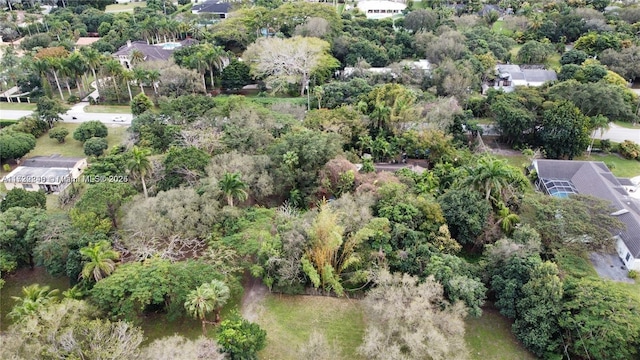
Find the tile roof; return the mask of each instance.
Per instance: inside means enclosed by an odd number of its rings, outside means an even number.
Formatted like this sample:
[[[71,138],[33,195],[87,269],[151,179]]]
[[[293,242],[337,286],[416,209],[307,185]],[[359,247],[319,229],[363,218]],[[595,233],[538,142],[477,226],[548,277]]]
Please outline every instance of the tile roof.
[[[547,70],[543,68],[534,68],[537,66],[532,66],[528,68],[524,68],[519,65],[511,64],[500,64],[496,66],[500,74],[509,73],[513,80],[523,80],[529,82],[541,82],[552,81],[557,80],[557,74],[552,70]]]
[[[126,44],[113,54],[113,56],[119,56],[124,55],[129,56],[134,49],[141,51],[145,56],[145,61],[165,61],[169,59],[173,51],[172,50],[164,49],[159,46],[148,44],[143,41],[135,41],[130,43],[132,45]]]
[[[201,4],[195,5],[192,7],[192,11],[196,11],[199,13],[213,13],[224,14],[228,13],[231,6],[230,2],[219,0],[211,0],[205,2]]]
[[[634,258],[640,258],[640,203],[629,196],[623,185],[630,181],[621,181],[613,175],[603,162],[559,160],[535,160],[534,165],[540,179],[560,179],[570,181],[580,193],[593,196],[601,199],[610,201],[615,211],[628,210],[625,214],[617,215],[618,219],[626,225],[626,229],[619,234]]]

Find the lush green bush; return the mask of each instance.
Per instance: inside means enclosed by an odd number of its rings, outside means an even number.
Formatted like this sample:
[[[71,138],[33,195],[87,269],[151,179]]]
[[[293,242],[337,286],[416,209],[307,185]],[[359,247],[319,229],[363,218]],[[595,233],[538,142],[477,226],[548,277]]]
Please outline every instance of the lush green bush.
[[[74,131],[73,136],[74,139],[83,142],[95,137],[101,138],[105,138],[108,134],[108,130],[106,126],[99,121],[95,120],[93,121],[88,121],[83,123]]]
[[[618,151],[624,158],[629,159],[640,159],[640,145],[637,144],[629,140],[626,140],[621,143],[620,143],[618,147]]]
[[[65,141],[66,136],[68,136],[69,132],[66,128],[62,128],[58,127],[59,128],[54,128],[49,131],[49,138],[54,139],[55,139],[60,143],[64,143]]]
[[[5,211],[12,207],[20,207],[25,208],[34,207],[39,208],[46,209],[46,198],[44,192],[40,191],[29,191],[19,188],[14,188],[7,193],[4,199],[0,204],[0,211]]]
[[[84,151],[85,155],[90,156],[94,156],[98,157],[102,155],[104,151],[108,148],[108,144],[106,139],[97,137],[94,137],[87,140],[84,145]]]
[[[230,319],[223,321],[217,331],[217,340],[224,353],[227,353],[232,360],[249,360],[258,359],[257,353],[266,346],[266,331],[262,330],[258,325],[243,318],[235,312]]]

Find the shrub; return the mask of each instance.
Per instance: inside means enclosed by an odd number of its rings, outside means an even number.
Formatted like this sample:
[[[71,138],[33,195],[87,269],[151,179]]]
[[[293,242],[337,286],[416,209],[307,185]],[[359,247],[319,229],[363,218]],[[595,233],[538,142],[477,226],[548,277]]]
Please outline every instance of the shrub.
[[[60,143],[64,143],[65,141],[66,136],[68,136],[69,132],[66,128],[57,127],[52,129],[49,132],[49,138],[54,139],[55,139]]]
[[[601,140],[600,141],[600,147],[603,152],[608,153],[611,151],[612,147],[611,141],[608,139],[603,139]]]
[[[639,275],[639,273],[635,270],[629,270],[628,275],[628,277],[635,280],[638,279]]]
[[[72,95],[68,97],[67,102],[73,104],[80,102],[81,99],[77,96],[76,95]]]
[[[98,157],[103,154],[104,150],[108,148],[108,144],[106,139],[97,137],[93,137],[85,141],[84,146],[84,153],[88,156],[94,156]]]
[[[102,123],[94,120],[82,123],[73,133],[73,139],[83,142],[95,137],[103,138],[108,135],[108,130],[106,126]]]
[[[629,159],[640,159],[640,145],[637,144],[629,140],[625,140],[625,141],[619,144],[619,148],[618,150],[621,156],[622,155],[624,158]]]

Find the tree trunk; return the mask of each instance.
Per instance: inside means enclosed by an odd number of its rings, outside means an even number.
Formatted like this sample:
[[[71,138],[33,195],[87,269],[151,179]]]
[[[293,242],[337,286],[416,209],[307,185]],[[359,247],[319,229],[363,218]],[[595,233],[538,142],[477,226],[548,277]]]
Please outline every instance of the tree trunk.
[[[146,184],[144,177],[144,175],[142,175],[141,178],[142,185],[143,187],[143,191],[145,198],[148,198],[148,194]]]
[[[66,86],[66,87],[68,91],[69,96],[72,96],[73,95],[70,88],[69,79],[67,78],[65,82]]]
[[[229,195],[227,195],[227,201],[229,206],[233,207],[234,205],[233,200],[233,196]]]
[[[64,100],[63,92],[62,92],[61,88],[57,74],[57,71],[55,70],[53,70],[54,78],[56,82],[57,88],[58,88],[61,99]]]
[[[114,86],[114,90],[116,94],[117,102],[120,103],[119,97],[119,93],[115,76],[112,76],[112,78]]]
[[[130,99],[131,102],[133,100],[130,84],[128,80],[126,80],[128,92]]]
[[[210,70],[210,77],[211,85],[212,89],[215,89],[214,81],[214,77],[213,73],[214,71],[213,66]]]
[[[207,90],[206,83],[205,75],[203,72],[202,74],[202,78],[205,94]]]
[[[142,92],[144,95],[144,90],[143,86],[142,81],[139,81],[139,85],[141,90],[141,94]]]
[[[202,326],[203,336],[207,337],[206,336],[206,321],[203,317],[202,322]]]
[[[94,78],[95,83],[96,81],[96,89],[98,92],[98,99],[101,95],[99,79],[98,78],[94,67],[91,68]]]

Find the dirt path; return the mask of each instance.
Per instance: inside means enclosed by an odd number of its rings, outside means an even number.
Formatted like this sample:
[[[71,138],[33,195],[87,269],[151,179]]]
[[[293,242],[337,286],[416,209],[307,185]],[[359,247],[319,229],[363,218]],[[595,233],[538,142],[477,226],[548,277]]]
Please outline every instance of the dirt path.
[[[262,302],[269,291],[267,287],[262,283],[261,279],[252,276],[248,274],[245,277],[245,291],[241,303],[241,313],[243,317],[252,322],[256,322],[263,308]]]

